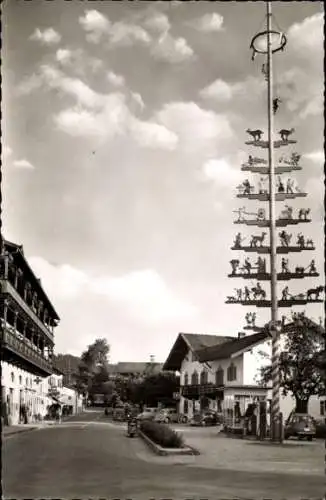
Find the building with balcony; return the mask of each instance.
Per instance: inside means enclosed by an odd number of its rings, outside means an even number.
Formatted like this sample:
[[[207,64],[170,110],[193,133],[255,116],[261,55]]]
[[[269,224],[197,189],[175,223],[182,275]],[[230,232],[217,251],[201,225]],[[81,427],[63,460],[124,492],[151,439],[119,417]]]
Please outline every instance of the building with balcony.
[[[49,404],[48,391],[48,378],[53,372],[52,364],[54,344],[54,330],[59,321],[59,317],[42,286],[41,281],[33,273],[24,255],[23,247],[5,240],[3,254],[0,261],[0,311],[2,352],[1,365],[2,370],[1,379],[2,411],[3,420],[5,424],[17,424],[24,421],[33,421],[43,417]]]
[[[227,337],[212,335],[188,334],[180,333],[163,366],[163,370],[172,370],[180,373],[179,411],[191,418],[195,411],[210,409],[229,415],[231,419],[236,415],[236,405],[243,415],[250,402],[262,400],[271,401],[271,384],[264,386],[257,384],[257,378],[260,368],[270,363],[271,345],[271,339],[265,331],[246,336],[242,334],[237,337]],[[312,396],[309,401],[308,412],[317,419],[325,414],[325,397]],[[280,409],[285,419],[294,408],[295,402],[294,398],[289,394],[280,398]],[[284,339],[281,339],[281,350],[284,345]]]

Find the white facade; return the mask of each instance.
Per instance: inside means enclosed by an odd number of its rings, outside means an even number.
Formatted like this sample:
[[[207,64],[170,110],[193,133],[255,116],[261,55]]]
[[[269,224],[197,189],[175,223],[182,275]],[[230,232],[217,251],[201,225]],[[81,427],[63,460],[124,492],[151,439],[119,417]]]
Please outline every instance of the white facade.
[[[73,414],[76,414],[82,411],[83,407],[83,399],[81,395],[79,395],[75,389],[64,386],[63,385],[60,395],[60,402],[64,405],[72,406],[73,410]]]
[[[216,384],[216,371],[221,368],[224,370],[224,399],[223,404],[224,408],[231,408],[236,400],[252,393],[259,394],[258,384],[260,369],[270,363],[272,345],[271,338],[243,352],[239,352],[227,359],[210,361],[207,363],[199,363],[190,349],[181,364],[180,373],[180,386],[192,384],[191,376],[195,370],[198,374],[198,384],[200,384],[200,375],[203,370],[207,372],[207,383]],[[322,397],[312,396],[309,401],[308,410],[309,414],[315,418],[323,418],[326,413],[325,408],[326,403],[320,403],[326,401],[326,397]],[[286,420],[290,413],[295,407],[295,399],[290,395],[284,396],[280,395],[280,410],[283,415],[283,419]],[[234,372],[235,377],[232,381],[227,379],[227,369],[232,364],[236,369]],[[188,405],[188,416],[192,417],[194,410],[199,409],[199,402],[195,401],[193,405]],[[268,390],[261,389],[260,396],[266,396],[269,401],[272,397],[271,383]],[[217,400],[210,399],[208,407],[214,410],[218,410],[219,405]],[[186,398],[180,395],[180,413],[184,412]],[[281,351],[284,346],[285,337],[280,341],[281,345]],[[185,379],[186,373],[188,376],[188,384],[185,384]],[[243,390],[240,390],[239,386],[243,386]]]
[[[2,393],[3,402],[7,402],[9,425],[17,425],[20,421],[20,409],[22,404],[27,406],[28,421],[32,422],[45,417],[48,407],[53,401],[48,395],[49,389],[48,378],[43,378],[39,377],[34,374],[6,362],[1,362],[1,377]]]
[[[47,415],[48,409],[55,401],[50,395],[56,396],[62,405],[69,405],[73,406],[73,414],[80,412],[82,409],[82,397],[78,395],[74,389],[63,387],[63,375],[53,374],[48,377],[39,377],[34,374],[20,368],[5,361],[1,363],[1,373],[2,401],[7,403],[9,425],[17,425],[22,422],[21,408],[24,404],[27,409],[27,418],[29,423],[41,420]]]

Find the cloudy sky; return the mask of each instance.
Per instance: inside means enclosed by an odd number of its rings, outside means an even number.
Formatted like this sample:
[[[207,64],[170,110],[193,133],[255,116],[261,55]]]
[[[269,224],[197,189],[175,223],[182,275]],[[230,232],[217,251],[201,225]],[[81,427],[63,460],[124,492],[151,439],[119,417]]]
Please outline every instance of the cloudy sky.
[[[247,307],[224,305],[225,297],[244,282],[228,279],[230,259],[245,256],[229,250],[239,226],[232,225],[235,215],[231,212],[245,203],[235,198],[235,187],[245,178],[239,167],[249,154],[265,155],[263,150],[254,151],[245,145],[247,128],[266,130],[266,84],[261,69],[264,60],[261,56],[252,61],[249,46],[252,37],[264,26],[265,8],[264,2],[74,2],[34,0],[30,2],[6,2],[3,8],[4,39],[3,64],[3,153],[4,237],[24,245],[25,254],[62,318],[56,333],[56,351],[79,354],[97,337],[106,337],[111,345],[111,361],[146,361],[152,353],[160,361],[165,359],[179,331],[236,335],[242,328]],[[299,187],[309,193],[308,199],[291,205],[311,207],[313,223],[294,230],[294,236],[301,230],[317,242],[316,263],[323,268],[323,65],[323,15],[321,2],[272,2],[277,25],[289,36],[286,50],[275,57],[275,92],[283,100],[275,122],[275,129],[295,127],[298,143],[293,150],[303,154],[303,170],[295,175]],[[323,282],[323,277],[289,285],[295,293]],[[308,265],[312,254],[290,256],[291,265]],[[309,305],[305,311],[317,319],[322,313],[322,305]],[[259,324],[268,320],[268,311],[259,312]],[[255,202],[247,202],[247,209],[257,209]]]

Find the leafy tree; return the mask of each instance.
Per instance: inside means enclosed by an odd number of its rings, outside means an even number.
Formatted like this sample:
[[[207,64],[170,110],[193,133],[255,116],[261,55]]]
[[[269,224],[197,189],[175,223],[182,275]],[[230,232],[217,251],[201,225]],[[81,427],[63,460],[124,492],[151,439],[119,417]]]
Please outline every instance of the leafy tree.
[[[156,406],[158,402],[165,402],[171,404],[173,401],[173,393],[178,391],[179,387],[179,378],[174,373],[166,372],[161,372],[161,373],[150,375],[146,377],[139,383],[133,386],[133,401],[137,403],[143,403],[149,406]]]
[[[321,395],[325,393],[325,377],[323,371],[323,365],[325,370],[324,339],[325,330],[301,313],[299,317],[295,316],[293,322],[284,326],[283,330],[285,335],[285,343],[283,352],[281,352],[279,365],[280,373],[280,383],[284,397],[289,393],[294,397],[296,402],[295,411],[299,413],[307,413],[309,400],[312,395]],[[272,380],[272,368],[270,364],[260,370],[260,382],[266,384]]]
[[[108,385],[104,385],[109,381],[108,363],[108,357],[110,349],[106,339],[102,338],[103,339],[96,339],[94,343],[88,346],[88,349],[82,353],[81,360],[78,367],[78,371],[75,378],[76,380],[76,388],[81,391],[81,392],[90,396],[97,393],[108,393]]]

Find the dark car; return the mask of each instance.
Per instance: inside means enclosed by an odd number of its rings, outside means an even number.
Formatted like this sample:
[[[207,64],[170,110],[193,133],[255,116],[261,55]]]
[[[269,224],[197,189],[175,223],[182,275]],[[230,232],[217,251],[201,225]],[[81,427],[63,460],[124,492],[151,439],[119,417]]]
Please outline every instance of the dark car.
[[[218,422],[217,413],[213,411],[204,411],[195,413],[192,420],[191,421],[191,425],[196,426],[210,426],[217,425]]]
[[[313,419],[310,415],[301,413],[294,413],[293,411],[290,415],[285,424],[284,431],[284,438],[287,439],[293,436],[302,439],[307,438],[310,442],[316,435],[316,427]]]

